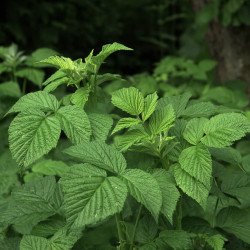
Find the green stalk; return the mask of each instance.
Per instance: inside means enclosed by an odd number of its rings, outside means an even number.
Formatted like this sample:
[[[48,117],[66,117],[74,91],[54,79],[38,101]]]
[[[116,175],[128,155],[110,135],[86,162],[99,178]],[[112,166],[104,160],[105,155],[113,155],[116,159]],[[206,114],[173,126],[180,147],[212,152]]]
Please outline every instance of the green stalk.
[[[122,228],[122,218],[120,213],[116,213],[115,215],[117,227],[119,240],[120,245],[120,249],[123,250],[127,250],[126,241],[126,236]]]
[[[133,232],[131,241],[130,246],[130,250],[134,249],[133,248],[134,241],[137,227],[138,225],[142,210],[142,206],[143,207],[141,203],[139,209],[137,216]]]

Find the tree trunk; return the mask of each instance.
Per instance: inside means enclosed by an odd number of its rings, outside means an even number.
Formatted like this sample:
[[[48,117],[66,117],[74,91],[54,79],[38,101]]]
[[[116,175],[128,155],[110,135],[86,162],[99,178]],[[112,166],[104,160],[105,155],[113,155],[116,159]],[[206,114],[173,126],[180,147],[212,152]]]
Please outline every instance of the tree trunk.
[[[248,93],[250,95],[250,48],[249,44],[250,38],[250,27],[245,26],[237,27],[224,27],[219,23],[218,19],[215,18],[209,25],[206,31],[206,36],[205,38],[212,57],[214,60],[218,61],[218,65],[216,69],[216,73],[219,80],[223,82],[228,80],[241,79],[249,84]],[[196,12],[200,11],[203,7],[209,4],[209,1],[205,0],[192,0],[193,7]]]

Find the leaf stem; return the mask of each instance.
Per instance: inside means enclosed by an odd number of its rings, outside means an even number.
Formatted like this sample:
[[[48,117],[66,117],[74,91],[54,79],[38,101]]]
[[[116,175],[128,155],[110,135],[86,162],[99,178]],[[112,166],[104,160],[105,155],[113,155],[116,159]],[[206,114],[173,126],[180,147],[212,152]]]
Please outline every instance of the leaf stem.
[[[120,245],[120,249],[123,250],[127,250],[126,241],[126,236],[122,228],[122,223],[121,225],[122,219],[121,215],[120,213],[116,213],[115,215],[117,227],[119,240]]]
[[[142,210],[143,205],[141,203],[139,209],[137,216],[133,232],[131,241],[130,246],[130,250],[134,249],[133,248],[134,241],[137,227],[138,225]]]

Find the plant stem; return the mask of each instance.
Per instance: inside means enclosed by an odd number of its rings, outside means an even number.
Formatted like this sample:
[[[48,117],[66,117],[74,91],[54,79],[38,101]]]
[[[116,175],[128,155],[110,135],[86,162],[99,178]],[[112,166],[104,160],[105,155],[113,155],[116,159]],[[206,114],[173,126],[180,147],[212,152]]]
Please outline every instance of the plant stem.
[[[130,246],[130,250],[134,249],[133,248],[134,241],[137,227],[138,225],[142,210],[142,206],[143,207],[141,203],[139,209],[137,216],[133,232],[131,241]]]
[[[180,198],[177,204],[177,207],[176,214],[177,212],[176,217],[176,228],[177,230],[181,230],[182,228],[182,193],[180,197]]]
[[[121,221],[122,223],[122,218],[120,213],[116,213],[115,215],[117,227],[119,240],[120,245],[120,249],[123,250],[127,250],[126,241],[126,236],[122,228],[122,226]]]

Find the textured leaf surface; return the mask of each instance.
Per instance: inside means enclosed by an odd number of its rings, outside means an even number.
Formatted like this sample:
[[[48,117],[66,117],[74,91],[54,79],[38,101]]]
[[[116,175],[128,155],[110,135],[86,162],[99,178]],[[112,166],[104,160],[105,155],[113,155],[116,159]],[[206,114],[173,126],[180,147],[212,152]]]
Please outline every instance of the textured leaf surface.
[[[9,129],[9,139],[10,149],[13,157],[17,162],[20,167],[26,167],[42,156],[48,153],[52,148],[56,147],[57,143],[59,139],[61,130],[59,121],[53,116],[46,116],[43,112],[36,110],[30,110],[30,112],[24,112],[17,115],[11,123]]]
[[[225,243],[226,240],[227,242],[227,239],[221,235],[220,234],[216,234],[216,235],[209,236],[205,235],[203,236],[206,242],[215,250],[223,250],[223,247]]]
[[[110,116],[106,114],[94,113],[89,113],[88,116],[91,126],[92,132],[92,137],[94,140],[98,140],[105,141],[113,124],[113,120]]]
[[[235,236],[249,244],[250,244],[250,237],[249,239],[250,231],[250,217],[249,212],[233,207],[229,207],[222,210],[217,216],[217,226],[221,228],[227,232],[235,235]]]
[[[192,146],[183,150],[180,155],[179,160],[180,165],[183,170],[205,185],[209,190],[210,186],[210,180],[212,176],[212,161],[211,156],[207,148],[201,144],[200,144],[196,146]]]
[[[66,77],[66,73],[60,70],[58,70],[48,78],[48,79],[42,84],[46,86],[47,85],[50,83],[60,79]]]
[[[166,247],[170,246],[174,249],[180,249],[178,250],[187,249],[191,249],[192,247],[192,243],[190,238],[187,232],[180,230],[164,230],[166,231],[162,231],[157,239],[156,244],[157,242],[157,246],[162,247]]]
[[[205,124],[204,131],[206,135],[201,140],[204,144],[210,147],[216,147],[220,148],[224,147],[229,146],[235,141],[240,139],[245,136],[246,133],[250,131],[250,122],[248,121],[246,117],[241,114],[233,113],[230,113],[226,114],[220,114],[211,118],[209,122]]]
[[[170,128],[175,119],[175,114],[172,105],[169,105],[165,107],[160,109],[155,110],[155,111],[150,118],[149,122],[149,126],[152,133],[154,134],[158,134]]]
[[[204,118],[193,118],[195,119],[191,119],[187,124],[183,134],[184,138],[190,143],[194,145],[197,145],[200,141],[204,134],[203,128],[208,121],[208,119]]]
[[[180,194],[177,188],[173,177],[165,170],[162,169],[158,169],[154,171],[153,175],[154,177],[157,181],[160,187],[162,194],[162,206],[161,211],[171,223],[173,222],[173,218],[172,217],[174,212],[176,208],[177,202],[180,196]]]
[[[115,106],[132,115],[138,116],[143,110],[144,106],[144,99],[141,93],[139,90],[133,87],[129,87],[131,88],[124,88],[113,92],[112,97],[112,102]]]
[[[198,117],[209,117],[214,114],[216,110],[214,105],[212,103],[208,102],[200,102],[189,106],[185,109],[181,115],[187,117],[193,118]]]
[[[83,108],[85,104],[88,100],[89,95],[90,91],[91,90],[86,87],[82,87],[78,89],[72,94],[70,101],[71,99],[71,102],[81,108]]]
[[[43,63],[47,63],[52,65],[60,69],[65,70],[73,70],[75,69],[74,62],[69,58],[57,56],[52,56],[48,58],[41,61],[39,62]]]
[[[114,173],[122,173],[126,168],[126,161],[122,154],[116,150],[116,149],[111,146],[108,145],[101,141],[92,141],[94,142],[85,143],[74,146],[71,147],[65,150],[65,153],[77,158],[82,161],[88,163],[92,164],[96,166]]]
[[[167,105],[171,104],[174,110],[175,114],[175,115],[177,118],[182,114],[186,107],[188,102],[192,95],[192,94],[187,92],[182,95],[169,97],[161,98],[158,102],[156,109],[160,109],[167,106]]]
[[[90,124],[88,117],[85,112],[81,109],[79,107],[75,106],[68,105],[59,109],[56,114],[56,117],[59,119],[62,130],[63,130],[72,143],[77,144],[89,141],[91,133],[91,129]]]
[[[143,204],[151,213],[157,222],[162,205],[162,196],[161,191],[159,185],[154,177],[150,174],[141,170],[137,169],[127,169],[121,176],[122,179],[126,184],[128,188],[129,193],[139,202]]]
[[[121,211],[123,207],[127,194],[127,189],[124,183],[116,177],[107,177],[105,171],[93,166],[89,164],[79,164],[71,167],[70,171],[59,181],[62,183],[65,194],[65,204],[67,223],[73,228],[80,228],[92,223],[97,222],[109,216]]]
[[[28,109],[33,108],[39,109],[43,111],[56,111],[59,107],[59,103],[56,98],[56,97],[48,93],[41,91],[37,91],[39,92],[30,93],[20,98],[13,106],[8,112],[8,113],[17,112],[22,112]]]
[[[146,121],[151,115],[154,111],[156,107],[157,103],[158,96],[156,92],[155,93],[148,95],[145,99],[144,105],[144,109],[142,113],[142,117],[143,121]]]
[[[204,208],[206,207],[207,198],[209,193],[209,191],[206,186],[197,180],[182,169],[179,165],[175,165],[175,170],[174,175],[178,186],[189,196],[195,200]]]
[[[52,248],[50,246],[49,242],[46,238],[30,235],[24,235],[22,239],[20,245],[20,250],[52,250]]]
[[[113,131],[112,130],[112,134],[113,134],[125,128],[127,128],[131,127],[140,123],[141,121],[140,119],[132,118],[121,118],[116,125]]]
[[[48,93],[54,91],[58,86],[68,83],[69,80],[68,77],[64,77],[57,79],[53,81],[45,87],[43,91],[48,92]]]

